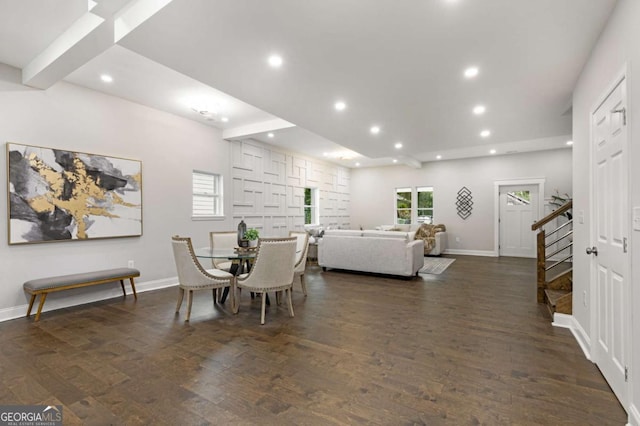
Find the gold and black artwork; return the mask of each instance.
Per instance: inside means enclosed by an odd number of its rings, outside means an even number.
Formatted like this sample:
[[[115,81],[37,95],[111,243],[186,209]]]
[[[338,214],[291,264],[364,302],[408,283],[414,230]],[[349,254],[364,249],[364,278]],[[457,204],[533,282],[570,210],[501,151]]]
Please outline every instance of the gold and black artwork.
[[[7,143],[9,244],[17,244],[137,236],[142,235],[142,173],[140,161],[35,146]]]

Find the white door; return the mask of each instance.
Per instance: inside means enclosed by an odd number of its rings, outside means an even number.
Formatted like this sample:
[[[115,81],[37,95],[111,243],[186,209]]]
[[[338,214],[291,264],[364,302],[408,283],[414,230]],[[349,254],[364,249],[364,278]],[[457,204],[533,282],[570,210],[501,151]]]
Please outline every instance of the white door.
[[[500,256],[530,257],[536,258],[535,234],[531,229],[532,223],[538,220],[538,185],[510,185],[508,186],[500,186],[499,190],[500,194],[499,200],[500,206],[499,227],[500,237],[499,252]]]
[[[627,206],[628,202],[627,163],[626,88],[626,79],[622,79],[592,116],[591,126],[593,157],[593,185],[592,210],[594,214],[592,240],[597,253],[592,254],[592,262],[594,273],[592,279],[595,284],[595,292],[592,296],[594,313],[596,319],[594,360],[623,406],[626,406],[627,389],[625,373],[627,351],[626,330],[628,319],[628,270],[627,235],[628,229]]]

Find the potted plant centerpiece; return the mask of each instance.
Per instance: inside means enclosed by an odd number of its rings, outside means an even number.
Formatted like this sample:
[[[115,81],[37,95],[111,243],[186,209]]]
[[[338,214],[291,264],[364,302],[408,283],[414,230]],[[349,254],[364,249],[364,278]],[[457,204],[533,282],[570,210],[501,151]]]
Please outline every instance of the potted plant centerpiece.
[[[244,234],[244,239],[248,240],[250,245],[248,246],[253,247],[257,246],[258,239],[259,237],[259,233],[257,229],[253,228],[249,228]]]

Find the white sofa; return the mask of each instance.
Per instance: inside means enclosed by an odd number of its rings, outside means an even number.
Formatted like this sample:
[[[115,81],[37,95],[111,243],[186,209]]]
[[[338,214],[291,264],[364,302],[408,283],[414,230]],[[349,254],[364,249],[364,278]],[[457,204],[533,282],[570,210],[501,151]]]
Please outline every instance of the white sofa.
[[[447,248],[447,235],[446,231],[440,231],[435,233],[434,237],[433,237],[435,244],[429,251],[428,244],[425,244],[425,255],[434,256],[438,256],[442,254]],[[398,229],[402,231],[411,231],[415,236],[415,232],[420,228],[420,224],[405,225],[401,224],[397,224],[393,225],[381,225],[376,227],[376,230],[380,230],[387,231],[393,229]]]
[[[420,240],[414,240],[414,232],[383,231],[329,230],[325,232],[324,237],[318,240],[318,263],[323,269],[332,268],[395,275],[407,277],[415,275],[424,265],[424,242]]]

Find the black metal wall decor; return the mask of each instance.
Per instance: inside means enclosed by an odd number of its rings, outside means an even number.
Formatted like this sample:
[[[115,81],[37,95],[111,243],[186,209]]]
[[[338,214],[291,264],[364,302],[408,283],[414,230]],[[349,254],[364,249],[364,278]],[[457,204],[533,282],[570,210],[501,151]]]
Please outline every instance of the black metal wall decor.
[[[461,218],[465,220],[471,215],[473,202],[472,199],[472,194],[470,190],[466,187],[462,187],[458,192],[456,202],[457,213]]]

